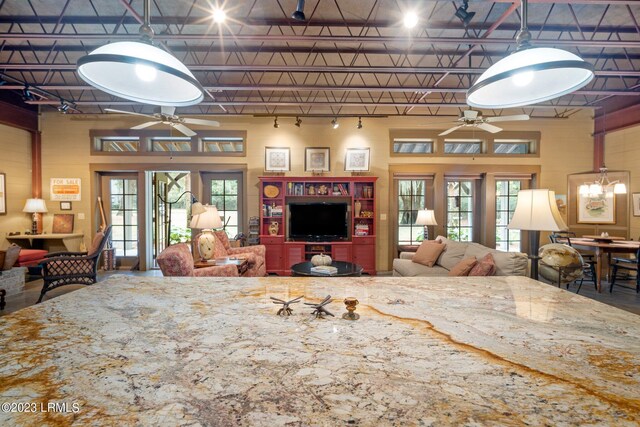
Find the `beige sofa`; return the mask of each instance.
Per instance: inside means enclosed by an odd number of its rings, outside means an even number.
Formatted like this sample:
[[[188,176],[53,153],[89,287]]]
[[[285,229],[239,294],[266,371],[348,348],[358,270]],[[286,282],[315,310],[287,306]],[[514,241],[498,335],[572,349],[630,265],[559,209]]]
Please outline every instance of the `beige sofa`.
[[[433,267],[428,267],[424,265],[412,262],[413,253],[409,252],[402,252],[399,258],[393,260],[393,276],[410,277],[447,276],[450,269],[463,259],[474,256],[478,259],[484,257],[487,253],[491,253],[494,259],[496,266],[495,276],[526,276],[528,272],[528,259],[526,254],[518,252],[504,252],[486,247],[477,243],[469,242],[461,242],[453,241],[438,235],[437,240],[442,241],[446,246],[444,250]]]

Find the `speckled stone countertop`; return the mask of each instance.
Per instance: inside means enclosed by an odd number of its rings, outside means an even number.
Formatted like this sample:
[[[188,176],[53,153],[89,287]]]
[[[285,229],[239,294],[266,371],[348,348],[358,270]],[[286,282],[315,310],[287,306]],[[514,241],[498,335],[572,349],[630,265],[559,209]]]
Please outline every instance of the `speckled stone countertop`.
[[[0,402],[15,404],[0,411],[0,425],[169,425],[173,426],[216,425],[372,425],[638,425],[640,421],[640,317],[526,278],[291,278],[167,278],[115,276],[106,281],[0,318]],[[292,317],[278,317],[269,296],[290,299],[304,294],[306,302],[317,302],[330,293],[335,301],[328,307],[337,317],[320,320],[310,317],[308,307],[296,303]],[[342,320],[343,297],[358,297],[359,321]],[[37,405],[36,412],[15,412],[18,403]]]

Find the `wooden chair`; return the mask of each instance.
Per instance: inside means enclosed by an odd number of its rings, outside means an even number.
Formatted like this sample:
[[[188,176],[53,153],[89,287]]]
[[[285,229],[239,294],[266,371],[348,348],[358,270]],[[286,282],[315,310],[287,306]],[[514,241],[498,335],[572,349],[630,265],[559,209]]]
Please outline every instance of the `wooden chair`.
[[[40,296],[37,303],[41,302],[46,293],[52,289],[62,286],[72,284],[91,285],[97,282],[97,268],[100,255],[110,237],[111,231],[111,226],[108,226],[104,231],[96,234],[89,252],[60,252],[47,254],[44,261],[39,264],[42,266],[42,274],[44,281]]]
[[[635,259],[631,258],[614,258],[614,262],[611,266],[612,270],[610,287],[609,291],[612,293],[613,288],[616,283],[618,272],[619,270],[623,270],[627,272],[635,272],[636,278],[636,293],[640,292],[640,248],[636,253]]]

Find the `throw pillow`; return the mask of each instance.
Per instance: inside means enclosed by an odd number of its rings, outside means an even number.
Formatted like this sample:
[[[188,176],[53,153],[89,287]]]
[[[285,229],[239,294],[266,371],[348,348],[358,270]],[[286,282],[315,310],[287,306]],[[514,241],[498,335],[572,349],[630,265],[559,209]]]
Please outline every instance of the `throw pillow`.
[[[5,257],[3,265],[2,270],[7,270],[11,269],[18,260],[21,248],[20,246],[13,244],[6,249]]]
[[[464,259],[459,262],[449,271],[448,276],[468,276],[473,267],[477,264],[476,256]]]
[[[412,259],[413,262],[421,264],[429,267],[433,267],[439,256],[446,246],[438,242],[432,241],[424,241],[419,247],[416,252]]]
[[[480,259],[477,263],[471,270],[468,275],[471,276],[490,276],[494,275],[496,270],[496,266],[493,257],[491,253],[487,253],[484,257]]]

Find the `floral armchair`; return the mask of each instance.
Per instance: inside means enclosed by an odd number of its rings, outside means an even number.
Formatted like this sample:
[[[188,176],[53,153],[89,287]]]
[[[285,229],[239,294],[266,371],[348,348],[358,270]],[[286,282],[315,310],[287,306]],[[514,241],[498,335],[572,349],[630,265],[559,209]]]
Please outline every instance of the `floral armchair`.
[[[266,249],[264,245],[258,245],[235,248],[231,248],[228,237],[225,231],[215,231],[216,238],[215,257],[241,256],[246,258],[249,264],[247,272],[245,275],[251,277],[260,277],[266,275],[266,266],[265,261],[266,253]]]
[[[164,276],[214,277],[238,277],[238,270],[236,265],[229,265],[213,266],[195,269],[194,262],[190,246],[184,242],[166,247],[157,257],[157,262]]]

